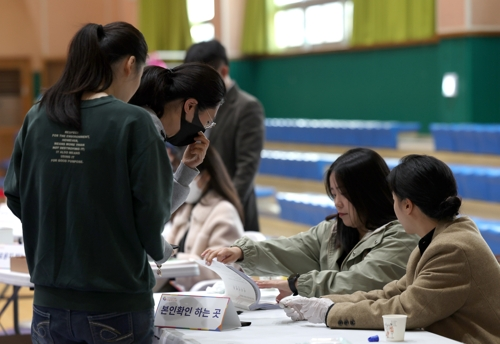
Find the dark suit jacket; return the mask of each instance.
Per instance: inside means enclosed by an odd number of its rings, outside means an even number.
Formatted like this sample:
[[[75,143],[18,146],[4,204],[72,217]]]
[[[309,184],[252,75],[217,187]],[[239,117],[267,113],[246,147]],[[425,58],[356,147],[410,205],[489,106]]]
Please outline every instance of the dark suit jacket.
[[[232,88],[227,92],[225,101],[219,109],[215,120],[216,126],[208,133],[211,145],[218,151],[239,194],[244,210],[245,218],[244,225],[245,231],[259,231],[258,217],[255,192],[254,191],[254,180],[257,173],[260,161],[260,157],[264,142],[264,111],[262,106],[256,98],[241,90],[235,83]]]

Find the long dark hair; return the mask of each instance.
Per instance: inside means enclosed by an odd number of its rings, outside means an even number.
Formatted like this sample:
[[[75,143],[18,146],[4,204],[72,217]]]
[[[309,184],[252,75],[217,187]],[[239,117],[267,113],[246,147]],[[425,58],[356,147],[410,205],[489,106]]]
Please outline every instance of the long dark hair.
[[[390,171],[384,159],[375,151],[365,148],[356,148],[349,150],[340,156],[329,168],[325,176],[325,186],[327,195],[333,200],[330,182],[330,177],[334,172],[336,181],[342,193],[356,209],[359,219],[368,230],[373,230],[387,223],[397,219],[393,207],[393,200],[387,177]],[[361,239],[357,230],[344,224],[342,219],[336,215],[328,218],[337,217],[337,233],[334,245],[348,253]]]
[[[202,111],[208,108],[213,108],[221,104],[226,92],[224,81],[217,71],[207,65],[199,63],[186,63],[171,69],[167,69],[156,66],[149,66],[145,68],[141,79],[141,83],[139,88],[128,103],[139,106],[149,106],[156,114],[160,119],[163,115],[165,104],[173,100],[193,98],[198,101],[198,110]]]
[[[426,215],[431,218],[438,220],[450,220],[458,214],[461,204],[461,200],[457,195],[457,188],[456,181],[450,168],[443,162],[431,156],[413,154],[404,157],[400,160],[400,164],[394,168],[388,176],[388,180],[391,188],[394,193],[400,200],[409,199]]]
[[[109,88],[113,81],[112,64],[128,56],[135,56],[138,66],[142,66],[146,60],[148,48],[142,33],[130,24],[123,22],[114,22],[104,26],[91,23],[85,25],[75,35],[70,43],[67,61],[61,77],[56,83],[45,92],[40,103],[46,106],[48,117],[54,121],[81,130],[81,99],[84,92],[101,92]]]
[[[236,209],[242,222],[244,222],[243,210],[237,191],[232,181],[218,152],[210,145],[207,150],[206,155],[202,163],[197,168],[201,171],[199,172],[207,171],[211,178],[202,196],[203,197],[208,191],[213,190],[217,193],[224,199],[231,203]]]

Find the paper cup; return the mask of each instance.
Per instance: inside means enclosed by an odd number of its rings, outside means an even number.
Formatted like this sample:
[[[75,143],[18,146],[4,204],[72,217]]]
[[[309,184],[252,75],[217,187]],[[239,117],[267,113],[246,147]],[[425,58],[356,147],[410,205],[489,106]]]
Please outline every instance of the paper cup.
[[[390,315],[382,315],[383,319],[384,327],[385,332],[387,341],[394,342],[399,342],[404,341],[404,337],[406,325],[407,315],[392,314]]]

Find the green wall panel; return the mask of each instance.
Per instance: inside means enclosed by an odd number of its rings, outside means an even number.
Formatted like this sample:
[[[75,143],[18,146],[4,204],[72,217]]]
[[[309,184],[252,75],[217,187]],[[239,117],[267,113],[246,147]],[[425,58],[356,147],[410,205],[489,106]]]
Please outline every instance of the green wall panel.
[[[472,87],[471,83],[472,69],[472,64],[471,43],[469,39],[464,38],[458,39],[448,39],[442,40],[439,46],[439,82],[441,83],[445,73],[453,72],[458,74],[459,81],[457,97],[451,98],[440,97],[440,111],[438,114],[439,121],[444,122],[468,122],[472,121],[471,113],[472,109],[471,92]]]
[[[484,37],[480,38],[471,39],[472,63],[471,99],[472,103],[472,121],[482,123],[500,123],[500,38],[494,37]]]
[[[341,52],[283,57],[239,60],[231,62],[231,74],[241,87],[259,98],[265,107],[267,118],[302,118],[365,119],[411,121],[421,121],[424,131],[428,131],[428,124],[432,122],[456,122],[500,120],[500,71],[499,64],[500,37],[488,38],[459,38],[442,40],[436,44],[375,50]],[[441,93],[441,82],[444,72],[455,72],[460,75],[459,97],[451,99],[444,98]]]

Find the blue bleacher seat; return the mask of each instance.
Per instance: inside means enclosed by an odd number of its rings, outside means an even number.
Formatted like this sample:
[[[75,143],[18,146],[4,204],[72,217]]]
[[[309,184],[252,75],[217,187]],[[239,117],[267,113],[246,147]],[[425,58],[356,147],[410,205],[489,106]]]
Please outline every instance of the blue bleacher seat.
[[[500,155],[500,126],[496,125],[484,125],[482,126],[477,126],[477,145],[478,152],[486,154],[496,154]]]
[[[282,176],[290,178],[294,178],[314,180],[322,180],[326,170],[341,154],[311,153],[267,150],[263,150],[261,154],[261,163],[259,169],[259,174],[266,174]]]
[[[487,201],[494,202],[500,202],[500,170],[496,170],[490,169],[486,174],[485,178],[487,179]]]
[[[451,125],[449,124],[435,123],[430,124],[430,131],[434,139],[435,146],[436,150],[441,151],[455,151],[454,144],[454,140],[452,136]]]
[[[420,128],[420,124],[416,122],[406,122],[357,120],[325,120],[291,119],[266,119],[265,123],[266,127],[266,140],[271,141],[301,143],[352,146],[364,146],[386,148],[397,148],[397,138],[400,132],[418,131]]]
[[[453,125],[453,132],[454,146],[457,152],[465,152],[472,153],[477,152],[476,135],[476,127],[472,124],[465,124],[461,125]]]
[[[500,254],[500,221],[482,219],[480,218],[471,217],[474,221],[479,229],[483,237],[495,255]]]
[[[325,195],[304,193],[297,193],[277,192],[276,197],[281,209],[280,218],[286,220],[305,224],[313,226],[321,222],[328,216],[336,212],[335,203]]]
[[[430,130],[434,139],[436,150],[441,151],[463,152],[485,154],[493,154],[500,155],[500,124],[482,124],[460,123],[431,123]]]

